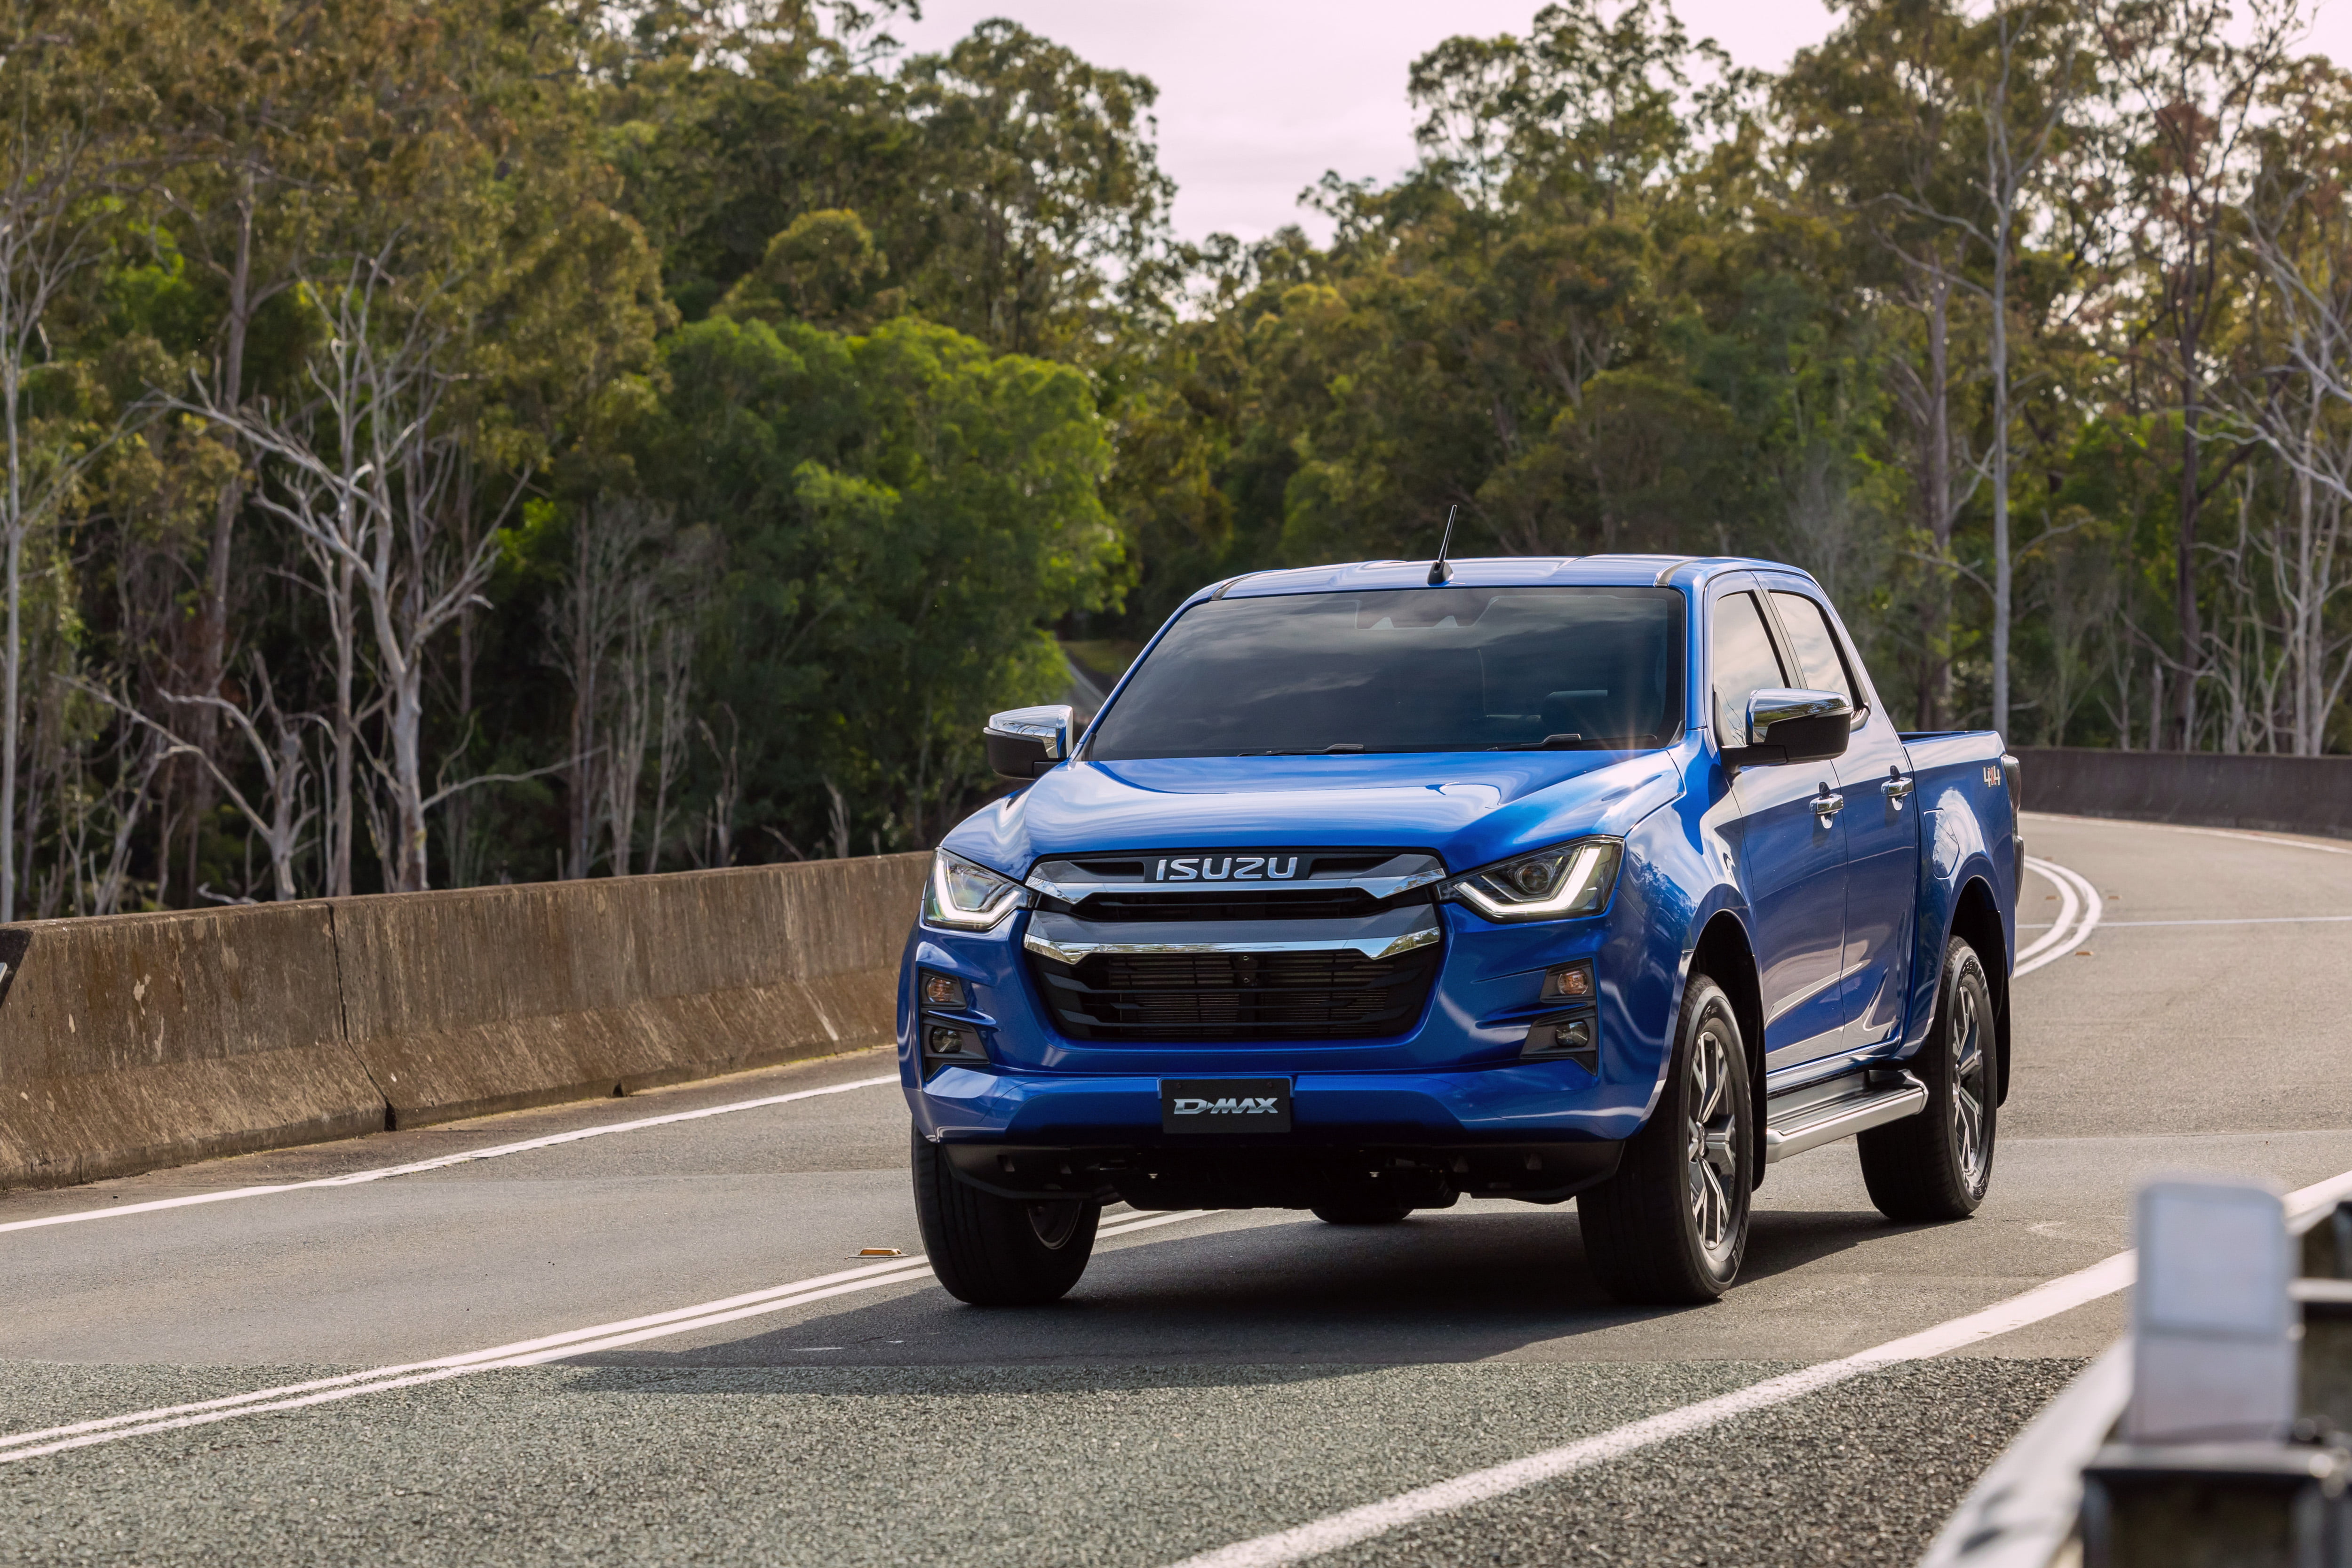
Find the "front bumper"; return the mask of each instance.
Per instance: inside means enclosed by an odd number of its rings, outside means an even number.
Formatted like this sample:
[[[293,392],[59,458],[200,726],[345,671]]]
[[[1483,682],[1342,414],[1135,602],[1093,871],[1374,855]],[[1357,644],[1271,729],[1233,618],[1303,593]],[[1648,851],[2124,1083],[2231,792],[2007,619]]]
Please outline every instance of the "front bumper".
[[[1290,1205],[1350,1183],[1414,1184],[1415,1203],[1440,1203],[1466,1191],[1555,1202],[1613,1171],[1618,1148],[1646,1119],[1664,1069],[1680,953],[1661,942],[1637,879],[1626,879],[1609,914],[1582,920],[1500,926],[1451,903],[1435,908],[1444,927],[1439,971],[1419,1014],[1402,1033],[1373,1039],[1141,1042],[1076,1039],[1058,1032],[1021,947],[1031,911],[1020,911],[985,933],[916,925],[906,951],[899,997],[900,1072],[918,1133],[943,1147],[967,1178],[1004,1193],[1039,1196],[1080,1190],[1155,1206]],[[1160,1131],[1161,1078],[1286,1077],[1293,1089],[1293,1131],[1285,1134],[1171,1136]],[[1590,959],[1597,984],[1598,1061],[1524,1058],[1530,1021],[1558,1007],[1538,995],[1546,968]],[[927,1016],[967,1031],[978,1048],[969,1065],[922,1060],[917,977],[928,970],[961,980],[968,1003]]]
[[[1460,1195],[1507,1197],[1538,1203],[1562,1202],[1614,1173],[1622,1145],[1612,1142],[1554,1142],[1441,1146],[1368,1142],[1254,1141],[1230,1148],[1225,1139],[1201,1139],[1185,1147],[1176,1139],[1147,1144],[1069,1147],[991,1142],[944,1143],[941,1149],[964,1182],[994,1194],[1023,1200],[1119,1199],[1141,1209],[1290,1207],[1384,1201],[1427,1208],[1450,1206]]]

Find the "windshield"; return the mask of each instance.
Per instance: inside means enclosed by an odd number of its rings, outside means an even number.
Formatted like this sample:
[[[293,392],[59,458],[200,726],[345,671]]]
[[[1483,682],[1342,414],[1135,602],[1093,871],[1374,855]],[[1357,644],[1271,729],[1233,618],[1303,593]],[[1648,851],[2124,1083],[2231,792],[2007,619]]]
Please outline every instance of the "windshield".
[[[1447,587],[1210,600],[1188,610],[1147,655],[1098,726],[1085,755],[1097,761],[1188,756],[1658,747],[1682,728],[1682,595],[1671,590],[1596,587]]]

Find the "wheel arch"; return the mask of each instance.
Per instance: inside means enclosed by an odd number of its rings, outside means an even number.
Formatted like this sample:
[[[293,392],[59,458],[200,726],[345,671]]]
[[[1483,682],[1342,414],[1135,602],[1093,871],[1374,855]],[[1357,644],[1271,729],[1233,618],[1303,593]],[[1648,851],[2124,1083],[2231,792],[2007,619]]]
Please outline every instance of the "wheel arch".
[[[1688,972],[1706,974],[1723,989],[1730,999],[1744,1041],[1750,1088],[1752,1124],[1756,1130],[1751,1187],[1760,1184],[1764,1171],[1763,1132],[1766,1103],[1763,1015],[1759,976],[1748,932],[1738,916],[1728,910],[1720,910],[1709,919],[1694,947]]]
[[[1972,876],[1955,900],[1948,935],[1966,942],[1976,951],[1984,968],[1994,1003],[1997,1084],[1995,1104],[2005,1103],[2011,1083],[2011,970],[2003,924],[1994,893],[1984,875]]]

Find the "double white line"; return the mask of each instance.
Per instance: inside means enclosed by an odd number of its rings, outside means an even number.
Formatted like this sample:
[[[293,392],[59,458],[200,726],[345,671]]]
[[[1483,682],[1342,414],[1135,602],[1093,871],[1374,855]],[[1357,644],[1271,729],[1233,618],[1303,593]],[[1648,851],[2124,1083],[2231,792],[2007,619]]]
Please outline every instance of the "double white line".
[[[2068,954],[2101,921],[2104,906],[2101,897],[2090,880],[2073,870],[2053,862],[2029,858],[2025,864],[2057,888],[2062,906],[2053,929],[2020,952],[2011,974],[2020,977]]]
[[[141,1436],[202,1426],[247,1415],[289,1410],[438,1382],[492,1369],[527,1366],[606,1351],[781,1311],[844,1295],[931,1279],[932,1271],[925,1259],[916,1256],[849,1269],[697,1305],[420,1363],[403,1364],[0,1436],[0,1465]],[[1130,1217],[1099,1230],[1097,1239],[1108,1239],[1203,1216],[1207,1211],[1192,1210]]]

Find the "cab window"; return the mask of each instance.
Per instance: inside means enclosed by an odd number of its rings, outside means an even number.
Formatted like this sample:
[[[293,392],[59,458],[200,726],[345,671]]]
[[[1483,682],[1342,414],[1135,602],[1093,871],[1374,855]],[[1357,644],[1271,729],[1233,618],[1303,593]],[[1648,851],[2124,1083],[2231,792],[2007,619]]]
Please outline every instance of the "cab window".
[[[1728,748],[1748,744],[1745,718],[1748,697],[1757,689],[1790,685],[1755,596],[1748,592],[1725,594],[1713,606],[1711,638],[1711,670],[1718,744]]]
[[[1801,684],[1810,689],[1839,692],[1856,710],[1863,707],[1824,609],[1815,601],[1801,594],[1775,590],[1771,597],[1801,672]]]

